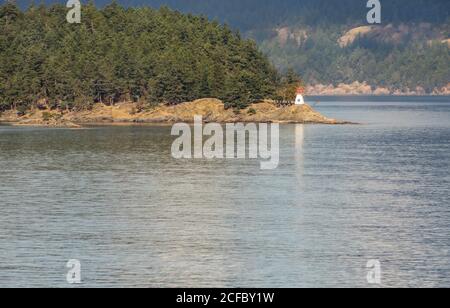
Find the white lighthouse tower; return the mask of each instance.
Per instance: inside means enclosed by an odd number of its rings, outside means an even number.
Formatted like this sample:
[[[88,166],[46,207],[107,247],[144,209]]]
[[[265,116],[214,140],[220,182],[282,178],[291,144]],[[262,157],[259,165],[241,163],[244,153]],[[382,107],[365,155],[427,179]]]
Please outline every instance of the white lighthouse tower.
[[[298,87],[296,93],[295,105],[304,105],[305,103],[303,95],[304,95],[305,91],[303,87]]]

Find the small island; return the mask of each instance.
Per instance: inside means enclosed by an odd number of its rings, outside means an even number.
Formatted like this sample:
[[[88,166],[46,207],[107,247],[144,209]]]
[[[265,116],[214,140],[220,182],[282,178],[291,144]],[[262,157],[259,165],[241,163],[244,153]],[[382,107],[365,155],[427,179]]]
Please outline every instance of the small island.
[[[50,127],[79,127],[86,124],[111,123],[160,123],[193,122],[194,116],[201,115],[206,122],[263,122],[340,124],[347,123],[324,117],[302,101],[302,105],[293,105],[297,89],[305,86],[301,78],[292,70],[280,73],[269,60],[257,47],[254,41],[243,39],[240,34],[226,26],[202,17],[187,15],[165,8],[156,10],[149,8],[126,9],[114,2],[100,10],[91,3],[83,7],[83,22],[79,24],[66,23],[66,8],[60,5],[32,7],[24,11],[9,2],[0,7],[0,22],[9,30],[0,34],[0,40],[5,48],[0,49],[0,59],[4,60],[0,66],[0,122],[18,125],[36,125]]]

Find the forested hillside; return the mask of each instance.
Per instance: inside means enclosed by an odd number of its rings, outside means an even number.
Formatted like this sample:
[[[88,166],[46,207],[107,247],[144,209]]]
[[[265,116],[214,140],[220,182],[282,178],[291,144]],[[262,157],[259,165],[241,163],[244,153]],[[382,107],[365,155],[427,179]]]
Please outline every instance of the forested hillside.
[[[433,93],[450,83],[450,0],[382,0],[382,24],[360,32],[361,27],[367,26],[366,15],[368,11],[365,0],[185,0],[118,0],[119,3],[132,7],[137,6],[150,6],[154,7],[167,6],[185,12],[204,14],[210,18],[229,24],[232,29],[239,29],[244,37],[254,39],[263,53],[268,55],[272,63],[283,72],[291,68],[301,75],[306,83],[312,85],[322,84],[327,85],[349,84],[357,81],[366,83],[373,87],[383,87],[392,93],[396,92],[403,93],[420,89],[419,93]],[[102,6],[111,0],[95,0],[96,5]],[[65,2],[62,0],[47,0],[47,2]],[[28,0],[19,1],[23,7]],[[354,36],[349,40],[345,39],[349,36]]]
[[[165,5],[186,12],[205,14],[222,22],[227,22],[230,26],[241,30],[244,36],[255,39],[263,52],[268,55],[273,63],[283,71],[292,68],[301,75],[308,84],[330,84],[337,85],[341,83],[365,82],[374,87],[384,87],[392,91],[406,92],[419,88],[428,93],[447,85],[450,79],[450,55],[448,39],[450,38],[450,0],[382,0],[382,25],[367,35],[362,35],[344,47],[339,42],[340,38],[352,29],[367,25],[366,18],[367,11],[366,0],[177,0],[129,0],[121,2],[129,6],[144,5],[158,6]],[[102,5],[110,0],[96,0],[97,4]]]
[[[382,25],[375,27],[368,33],[358,35],[348,44],[340,44],[340,38],[356,27],[367,26],[366,16],[368,11],[365,0],[227,0],[151,0],[145,1],[131,0],[129,4],[145,3],[157,6],[166,5],[185,11],[203,14],[227,22],[243,31],[244,36],[255,39],[263,52],[267,54],[277,67],[283,71],[292,68],[299,73],[308,84],[330,84],[337,85],[341,83],[365,82],[374,87],[383,87],[392,91],[407,92],[419,88],[423,91],[430,93],[448,84],[450,80],[450,51],[449,47],[450,29],[450,0],[382,0]]]
[[[253,41],[240,39],[240,35],[226,27],[201,17],[183,15],[165,8],[158,10],[147,8],[124,8],[114,3],[99,10],[93,5],[83,6],[83,19],[81,24],[70,24],[66,22],[67,9],[61,5],[49,6],[32,6],[24,12],[11,3],[0,7],[0,110],[14,106],[22,110],[44,98],[55,107],[78,109],[86,108],[95,102],[111,103],[122,100],[131,100],[145,104],[166,103],[172,104],[204,97],[216,97],[222,99],[230,106],[242,105],[274,94],[278,79],[277,73],[265,56],[259,52]]]

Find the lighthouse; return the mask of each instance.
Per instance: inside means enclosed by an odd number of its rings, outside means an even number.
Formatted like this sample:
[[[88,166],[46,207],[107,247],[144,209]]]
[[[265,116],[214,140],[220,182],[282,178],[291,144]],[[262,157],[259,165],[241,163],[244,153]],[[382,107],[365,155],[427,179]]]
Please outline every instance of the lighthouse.
[[[296,94],[295,105],[304,105],[305,103],[303,96],[305,92],[304,88],[302,87],[298,87],[296,91]]]

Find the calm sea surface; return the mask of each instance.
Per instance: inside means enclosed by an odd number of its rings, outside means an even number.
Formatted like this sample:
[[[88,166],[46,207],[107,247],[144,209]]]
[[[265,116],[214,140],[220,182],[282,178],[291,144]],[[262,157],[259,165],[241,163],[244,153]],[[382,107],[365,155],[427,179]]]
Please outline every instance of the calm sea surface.
[[[258,160],[174,160],[170,154],[171,142],[170,127],[95,127],[83,130],[0,127],[0,287],[66,287],[67,260],[81,260],[82,286],[99,287],[368,287],[366,263],[373,258],[381,262],[382,287],[430,286],[450,287],[450,98],[386,99],[358,99],[321,102],[315,107],[325,115],[362,123],[354,126],[292,125],[280,126],[280,166],[277,170],[261,171]]]

